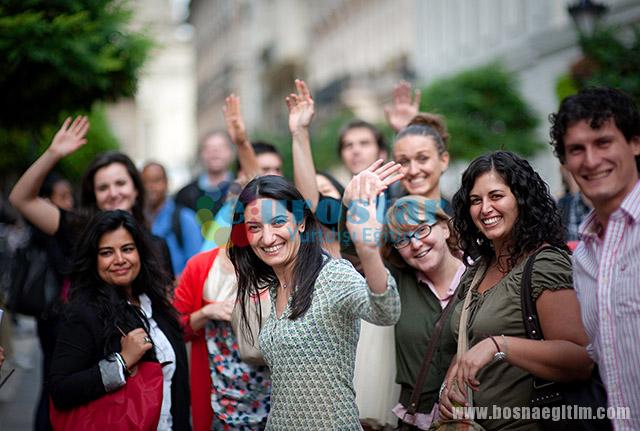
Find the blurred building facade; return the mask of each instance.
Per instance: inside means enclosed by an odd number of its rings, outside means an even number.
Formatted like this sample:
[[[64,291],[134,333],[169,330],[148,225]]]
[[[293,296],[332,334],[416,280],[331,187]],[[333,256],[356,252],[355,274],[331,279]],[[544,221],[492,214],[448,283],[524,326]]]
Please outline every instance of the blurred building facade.
[[[195,28],[197,102],[196,109],[198,134],[223,125],[221,110],[226,95],[233,91],[240,96],[249,129],[273,130],[286,127],[286,109],[282,98],[293,90],[293,78],[305,78],[311,86],[319,111],[330,110],[339,105],[346,106],[362,118],[379,122],[383,117],[382,106],[389,98],[394,83],[403,78],[423,86],[436,78],[499,59],[512,71],[518,74],[524,96],[542,118],[557,108],[555,85],[557,77],[568,70],[569,65],[581,56],[576,43],[576,33],[567,10],[567,2],[554,0],[243,0],[192,0],[190,4],[190,21]],[[609,23],[626,24],[640,21],[640,0],[605,0],[610,9],[604,20]],[[550,151],[534,162],[551,184],[560,184],[556,163],[547,163],[552,157]],[[549,125],[544,121],[539,134],[546,139]]]
[[[147,161],[152,160],[162,163],[167,169],[172,190],[180,187],[189,180],[194,162],[194,154],[197,140],[195,114],[194,54],[191,33],[184,25],[188,4],[182,0],[139,0],[131,3],[134,10],[132,26],[137,30],[144,31],[152,37],[155,45],[138,81],[138,90],[135,98],[118,102],[107,106],[107,114],[110,124],[124,151],[140,166]]]

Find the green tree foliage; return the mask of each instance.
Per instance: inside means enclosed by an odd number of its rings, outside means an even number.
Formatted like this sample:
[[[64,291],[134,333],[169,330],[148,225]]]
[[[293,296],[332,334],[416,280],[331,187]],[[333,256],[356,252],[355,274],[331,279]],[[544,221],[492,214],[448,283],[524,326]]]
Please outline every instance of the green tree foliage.
[[[0,89],[3,96],[0,100],[0,126],[11,128],[28,128],[56,121],[60,112],[88,111],[94,101],[115,99],[134,95],[139,71],[151,46],[149,39],[126,29],[132,13],[121,0],[5,0],[0,5]]]
[[[581,36],[579,42],[585,58],[572,65],[570,74],[578,89],[590,86],[606,86],[618,88],[630,94],[640,105],[640,27],[634,27],[626,35],[613,28],[606,28],[596,32],[591,36]]]
[[[89,135],[90,145],[61,164],[62,172],[76,179],[85,164],[99,151],[118,146],[109,130],[102,109],[90,111],[95,102],[116,100],[121,97],[129,97],[135,94],[138,75],[152,45],[149,38],[128,29],[132,13],[124,0],[3,0],[0,4],[0,106],[0,152],[3,156],[0,165],[4,176],[20,171],[34,160],[46,146],[66,115],[91,112],[92,127]]]
[[[449,150],[453,160],[469,160],[489,151],[501,149],[512,151],[524,156],[530,156],[546,146],[536,138],[535,130],[540,121],[520,94],[515,76],[496,63],[486,66],[472,69],[453,76],[435,81],[422,91],[421,111],[433,112],[445,116],[450,135]]]

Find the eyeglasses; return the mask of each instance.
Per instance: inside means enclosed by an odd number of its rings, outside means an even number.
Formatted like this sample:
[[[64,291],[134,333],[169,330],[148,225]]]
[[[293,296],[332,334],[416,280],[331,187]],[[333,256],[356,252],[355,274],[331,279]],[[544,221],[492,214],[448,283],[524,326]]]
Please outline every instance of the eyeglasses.
[[[407,246],[411,243],[412,238],[419,240],[426,238],[431,232],[432,226],[426,223],[422,223],[416,230],[412,232],[407,234],[403,234],[400,238],[396,240],[392,243],[393,247],[397,249],[401,249]]]

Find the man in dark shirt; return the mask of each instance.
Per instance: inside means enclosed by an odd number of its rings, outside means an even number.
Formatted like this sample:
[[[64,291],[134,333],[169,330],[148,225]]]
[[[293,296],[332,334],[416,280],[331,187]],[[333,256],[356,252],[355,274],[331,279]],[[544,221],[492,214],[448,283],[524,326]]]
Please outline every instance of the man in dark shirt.
[[[181,189],[175,196],[176,203],[196,211],[201,208],[206,208],[210,210],[214,217],[224,202],[233,177],[229,170],[234,158],[234,149],[227,133],[220,131],[214,131],[206,134],[202,139],[199,146],[199,152],[200,160],[205,171],[194,180]],[[209,198],[208,202],[198,202],[204,196]]]

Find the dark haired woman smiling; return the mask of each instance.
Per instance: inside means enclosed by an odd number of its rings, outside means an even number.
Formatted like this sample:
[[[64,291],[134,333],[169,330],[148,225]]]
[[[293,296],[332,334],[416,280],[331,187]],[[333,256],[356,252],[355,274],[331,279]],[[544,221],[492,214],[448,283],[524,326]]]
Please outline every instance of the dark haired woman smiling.
[[[547,185],[525,160],[509,152],[498,151],[474,159],[463,174],[461,187],[453,198],[454,224],[460,238],[465,261],[475,260],[461,280],[461,291],[470,292],[467,331],[458,335],[458,329],[463,303],[457,305],[452,318],[454,332],[459,336],[469,337],[469,350],[454,360],[447,374],[442,392],[440,411],[446,417],[453,416],[452,402],[466,403],[459,389],[473,388],[474,406],[509,408],[529,407],[535,376],[552,381],[567,381],[585,379],[590,375],[592,363],[586,351],[587,338],[580,319],[579,306],[572,284],[571,261],[565,247],[560,217]],[[523,321],[521,301],[521,286],[524,265],[528,257],[544,245],[552,246],[536,254],[531,277],[531,300],[537,310],[544,340],[528,340]],[[514,417],[479,421],[487,430],[499,429],[538,430],[541,426],[532,419],[518,419]],[[472,283],[476,274],[482,275]]]
[[[128,212],[118,210],[99,213],[94,216],[81,236],[73,269],[71,296],[65,322],[61,326],[52,363],[50,378],[52,400],[58,409],[67,409],[85,404],[127,384],[126,375],[141,361],[154,361],[163,363],[163,397],[158,430],[189,430],[189,396],[186,352],[177,318],[177,314],[166,298],[165,290],[171,281],[163,271],[158,270],[159,264],[148,235]]]
[[[260,347],[272,372],[272,406],[266,429],[277,430],[327,429],[361,430],[353,388],[353,368],[361,318],[380,325],[393,325],[399,317],[400,305],[394,281],[385,269],[375,243],[363,241],[362,230],[380,226],[375,216],[376,196],[385,186],[384,181],[398,169],[391,163],[377,175],[369,169],[355,177],[345,193],[351,199],[364,199],[369,214],[360,224],[348,223],[366,275],[366,280],[345,260],[329,258],[321,248],[318,222],[299,192],[283,178],[272,176],[259,177],[251,181],[241,193],[235,212],[229,254],[238,275],[238,296],[243,309],[250,296],[264,286],[269,287],[272,297],[272,310],[259,336]],[[246,325],[248,316],[243,316]]]

